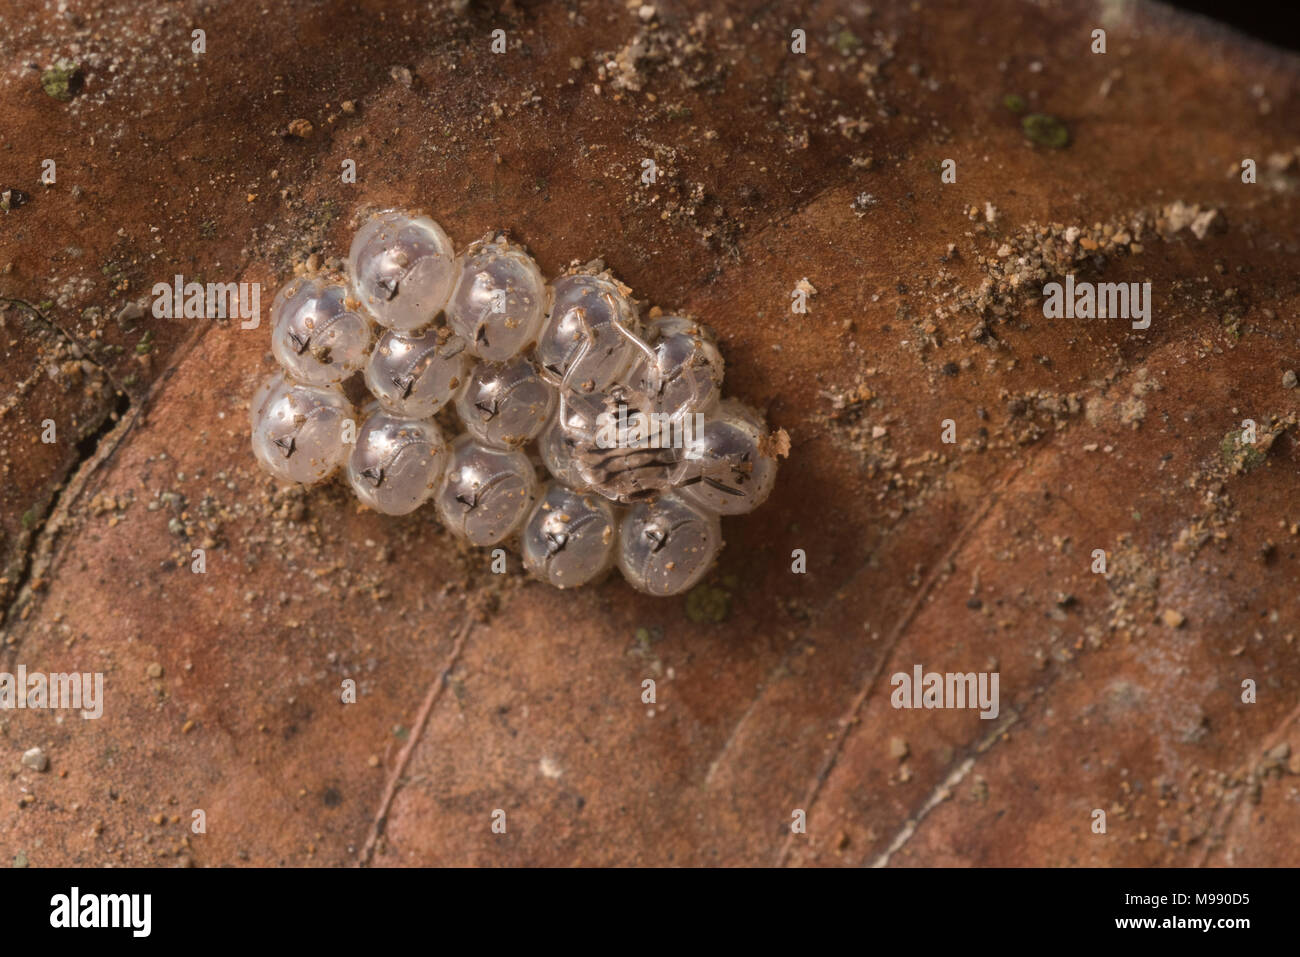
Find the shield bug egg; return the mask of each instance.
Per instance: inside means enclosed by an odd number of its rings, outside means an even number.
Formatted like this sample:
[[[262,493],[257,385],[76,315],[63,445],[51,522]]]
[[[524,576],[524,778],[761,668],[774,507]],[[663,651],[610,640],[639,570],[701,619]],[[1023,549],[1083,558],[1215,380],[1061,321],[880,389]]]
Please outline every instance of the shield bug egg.
[[[463,339],[449,335],[445,327],[410,333],[385,332],[374,346],[365,370],[366,385],[384,407],[395,414],[417,419],[431,416],[451,400],[466,381],[473,360]]]
[[[448,323],[455,332],[466,340],[475,355],[489,361],[503,361],[516,356],[536,340],[546,309],[546,286],[540,271],[530,256],[521,248],[497,235],[471,244],[457,263],[457,282],[447,307]]]
[[[468,430],[479,442],[497,448],[519,448],[536,437],[549,419],[556,405],[557,391],[538,374],[534,365],[522,356],[504,363],[479,363],[472,371],[465,386],[456,396],[456,410]]]
[[[479,546],[494,545],[515,531],[523,521],[536,495],[537,481],[533,466],[523,452],[492,449],[475,442],[469,435],[460,435],[453,443],[447,469],[436,496],[436,503],[441,518],[451,530]]]
[[[284,286],[271,305],[272,349],[284,371],[261,383],[250,407],[253,449],[261,466],[281,479],[311,484],[342,465],[360,502],[385,514],[407,514],[431,499],[444,524],[476,547],[518,539],[528,573],[561,589],[596,581],[616,565],[633,588],[651,595],[676,595],[706,576],[722,548],[720,516],[751,511],[769,497],[788,438],[769,435],[762,417],[746,405],[721,398],[725,363],[712,330],[689,317],[652,309],[644,325],[630,289],[597,264],[570,270],[550,285],[525,249],[495,230],[457,255],[445,231],[423,212],[388,208],[367,217],[351,240],[345,276],[330,272],[299,278]],[[340,386],[358,368],[371,395],[358,433],[354,408]],[[446,439],[431,417],[452,402],[466,434]],[[537,456],[551,475],[539,492]]]
[[[359,432],[348,463],[347,476],[354,491],[363,504],[385,514],[402,515],[415,510],[433,494],[446,462],[446,447],[436,423],[392,416],[375,405]]]
[[[554,284],[551,309],[536,346],[536,357],[543,373],[554,382],[582,392],[603,391],[618,381],[638,355],[635,341],[625,333],[639,333],[636,310],[628,297],[626,288],[606,275],[575,274],[559,278]]]
[[[364,366],[372,337],[370,321],[358,312],[355,300],[350,300],[346,285],[335,279],[298,278],[293,280],[279,291],[271,308],[273,353],[279,363],[294,380],[311,385],[327,385],[339,382]]]
[[[594,493],[581,494],[553,481],[546,484],[540,499],[527,519],[522,536],[523,565],[535,578],[560,588],[575,587],[591,581],[609,570],[613,565],[617,539],[616,517],[610,503]]]
[[[418,329],[432,322],[447,304],[456,278],[453,244],[440,226],[428,216],[387,209],[375,215],[360,228],[353,238],[347,263],[348,276],[356,296],[380,325],[403,332]]]
[[[546,468],[552,476],[565,485],[578,490],[585,490],[590,488],[578,473],[572,459],[576,445],[562,426],[557,413],[543,429],[538,440],[538,450]]]
[[[705,326],[681,316],[667,315],[652,320],[647,326],[647,343],[653,355],[639,357],[629,377],[630,388],[650,396],[650,410],[678,420],[687,414],[710,412],[719,402],[724,374],[724,362],[711,333]]]
[[[641,503],[631,508],[623,518],[619,531],[618,565],[625,579],[636,590],[655,596],[666,596],[680,593],[692,587],[705,575],[716,559],[722,547],[721,528],[717,516],[698,509],[675,494],[666,493],[653,502]]]
[[[702,433],[686,454],[687,470],[679,489],[683,497],[701,507],[720,514],[730,515],[750,512],[765,501],[774,485],[777,468],[777,461],[764,451],[764,439],[767,434],[766,424],[758,413],[734,399],[723,400],[713,415],[706,417]]]
[[[355,413],[351,404],[337,386],[320,387],[292,383],[283,373],[275,373],[257,392],[251,414],[253,450],[260,464],[275,477],[308,485],[326,478],[347,458],[348,447],[344,441],[345,422],[355,423]]]

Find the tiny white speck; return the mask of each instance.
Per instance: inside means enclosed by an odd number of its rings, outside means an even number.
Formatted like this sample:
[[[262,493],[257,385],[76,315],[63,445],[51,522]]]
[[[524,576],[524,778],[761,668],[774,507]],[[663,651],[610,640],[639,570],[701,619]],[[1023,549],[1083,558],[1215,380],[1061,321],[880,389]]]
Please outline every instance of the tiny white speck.
[[[539,763],[539,771],[546,777],[552,779],[557,779],[561,777],[563,772],[557,763],[551,757],[543,757]]]

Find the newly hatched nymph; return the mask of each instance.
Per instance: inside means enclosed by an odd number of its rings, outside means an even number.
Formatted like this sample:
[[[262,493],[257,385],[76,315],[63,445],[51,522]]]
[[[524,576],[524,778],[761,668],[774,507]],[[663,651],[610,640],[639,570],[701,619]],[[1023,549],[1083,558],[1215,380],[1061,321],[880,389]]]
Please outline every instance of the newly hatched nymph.
[[[565,431],[572,450],[573,467],[585,486],[595,489],[608,498],[625,504],[648,500],[673,487],[686,468],[685,447],[673,444],[670,431],[656,435],[644,430],[648,405],[644,396],[636,396],[620,386],[610,393],[588,395],[587,400],[599,400],[602,410],[593,417],[587,413],[577,415],[566,405]],[[639,424],[622,431],[623,419]]]
[[[594,348],[594,339],[588,336],[581,344],[560,384],[560,414],[558,418],[571,454],[572,467],[585,485],[616,501],[628,503],[653,499],[658,493],[673,486],[685,469],[680,430],[675,443],[671,429],[666,433],[655,428],[651,418],[652,394],[617,383],[606,392],[575,389],[570,380],[578,373],[587,353]],[[655,353],[633,332],[616,325],[616,331],[651,362]]]

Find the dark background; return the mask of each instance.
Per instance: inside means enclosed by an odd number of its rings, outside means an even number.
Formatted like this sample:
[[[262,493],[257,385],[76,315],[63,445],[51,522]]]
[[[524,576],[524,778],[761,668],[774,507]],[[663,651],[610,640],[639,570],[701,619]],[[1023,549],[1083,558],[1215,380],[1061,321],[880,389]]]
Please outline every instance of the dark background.
[[[1227,24],[1248,34],[1276,45],[1292,49],[1300,49],[1300,2],[1229,2],[1225,0],[1170,0],[1170,5],[1183,10],[1200,14]]]

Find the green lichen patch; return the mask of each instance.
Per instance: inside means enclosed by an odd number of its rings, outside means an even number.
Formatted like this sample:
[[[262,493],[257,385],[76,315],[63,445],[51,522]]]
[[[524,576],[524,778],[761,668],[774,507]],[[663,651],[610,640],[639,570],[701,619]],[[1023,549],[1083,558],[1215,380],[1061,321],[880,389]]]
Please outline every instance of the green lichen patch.
[[[1272,441],[1272,436],[1266,433],[1268,441],[1266,446],[1261,440],[1266,436],[1261,436],[1253,443],[1243,441],[1244,430],[1236,429],[1225,434],[1220,445],[1220,458],[1224,465],[1233,473],[1247,473],[1257,468],[1266,461],[1268,447]]]
[[[858,48],[862,46],[862,41],[847,27],[840,30],[834,37],[834,44],[839,53],[844,56],[848,56],[854,53]]]
[[[729,617],[731,601],[731,593],[724,588],[708,584],[699,584],[686,595],[686,615],[693,622],[702,624],[723,622]]]
[[[665,635],[661,626],[642,626],[636,628],[633,637],[633,645],[628,649],[628,654],[637,654],[642,658],[648,660],[657,658],[652,646],[662,640]]]
[[[50,97],[62,101],[69,101],[80,92],[83,82],[83,75],[79,62],[64,58],[59,58],[41,73],[40,80],[43,89]]]
[[[1014,113],[1019,114],[1024,112],[1027,108],[1027,104],[1025,100],[1021,95],[1014,93],[1008,93],[1003,97],[1001,102],[1004,108]]]
[[[1068,127],[1058,118],[1049,114],[1033,113],[1022,117],[1022,128],[1027,138],[1036,145],[1057,149],[1065,148],[1071,142]]]

